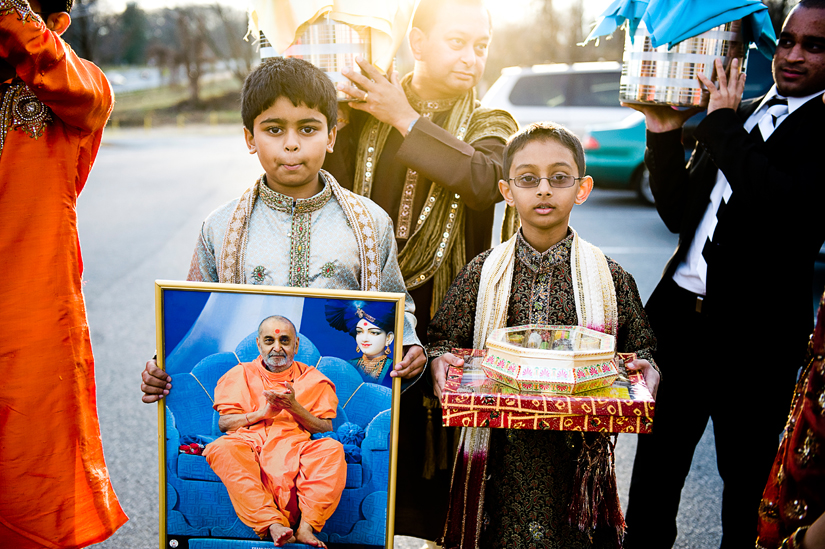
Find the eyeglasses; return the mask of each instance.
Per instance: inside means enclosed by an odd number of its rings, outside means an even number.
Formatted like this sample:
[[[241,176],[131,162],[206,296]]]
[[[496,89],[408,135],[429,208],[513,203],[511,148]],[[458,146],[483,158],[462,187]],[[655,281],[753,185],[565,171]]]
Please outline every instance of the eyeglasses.
[[[577,178],[567,174],[556,174],[549,177],[540,177],[528,174],[508,179],[517,186],[523,188],[534,188],[539,186],[542,180],[547,180],[550,186],[554,188],[565,188],[573,186],[575,182],[584,178],[582,177]]]

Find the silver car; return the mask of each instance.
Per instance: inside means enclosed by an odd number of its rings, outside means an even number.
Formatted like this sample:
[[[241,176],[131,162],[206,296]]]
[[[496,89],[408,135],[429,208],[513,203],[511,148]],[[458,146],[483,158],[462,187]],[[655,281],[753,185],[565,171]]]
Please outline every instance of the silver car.
[[[586,63],[535,65],[531,67],[511,67],[503,69],[501,75],[482,99],[482,106],[503,109],[511,113],[522,127],[536,121],[549,121],[562,124],[581,138],[587,125],[618,121],[628,116],[628,110],[619,105],[619,84],[621,76],[621,64],[617,62],[590,62]]]

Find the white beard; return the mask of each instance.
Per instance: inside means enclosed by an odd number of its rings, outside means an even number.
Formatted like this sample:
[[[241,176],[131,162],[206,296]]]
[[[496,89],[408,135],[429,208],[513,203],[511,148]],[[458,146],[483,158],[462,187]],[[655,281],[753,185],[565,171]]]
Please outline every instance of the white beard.
[[[265,364],[270,371],[277,369],[284,369],[292,363],[288,361],[287,356],[274,355],[270,355],[263,359]]]

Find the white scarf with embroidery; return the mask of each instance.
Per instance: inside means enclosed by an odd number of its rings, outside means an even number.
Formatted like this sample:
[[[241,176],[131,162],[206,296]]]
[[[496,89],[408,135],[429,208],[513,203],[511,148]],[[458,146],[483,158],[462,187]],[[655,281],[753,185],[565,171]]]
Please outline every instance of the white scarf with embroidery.
[[[573,229],[573,241],[570,256],[572,277],[578,325],[616,336],[618,329],[618,314],[615,288],[606,258],[599,248],[585,241]],[[505,327],[515,262],[518,234],[507,241],[495,247],[483,264],[477,300],[473,348],[483,349],[488,336],[496,329]]]
[[[361,261],[361,290],[366,291],[381,291],[381,270],[379,266],[379,255],[374,222],[361,197],[341,187],[332,175],[321,169],[320,175],[331,188],[332,192],[349,221],[349,225],[355,237]],[[245,284],[246,278],[244,270],[249,221],[259,193],[259,189],[264,180],[262,175],[255,185],[245,191],[231,215],[218,259],[218,272],[219,282],[224,283]]]

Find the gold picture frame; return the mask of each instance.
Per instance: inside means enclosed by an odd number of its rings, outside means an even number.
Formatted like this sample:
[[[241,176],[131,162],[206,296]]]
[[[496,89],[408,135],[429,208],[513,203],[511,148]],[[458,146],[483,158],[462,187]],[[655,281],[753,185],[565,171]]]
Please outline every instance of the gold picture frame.
[[[238,519],[224,486],[198,451],[221,434],[217,429],[216,412],[210,411],[216,384],[221,375],[241,362],[250,362],[257,349],[254,340],[260,320],[272,315],[284,315],[296,325],[300,341],[295,360],[314,366],[335,383],[339,401],[333,431],[341,428],[340,422],[352,415],[370,426],[358,450],[347,448],[347,485],[336,509],[318,536],[329,548],[355,546],[393,548],[398,436],[401,387],[400,378],[389,377],[389,371],[403,357],[404,293],[391,293],[170,281],[159,280],[155,282],[157,363],[173,377],[171,393],[159,401],[158,432],[160,487],[160,549],[252,549],[272,547],[272,540],[260,540],[251,528]],[[389,311],[384,317],[384,325],[392,325],[395,332],[384,334],[386,360],[378,375],[366,372],[358,366],[374,362],[355,359],[355,354],[370,345],[356,340],[334,321],[334,311],[355,309],[362,318],[374,318],[360,309]],[[358,431],[356,418],[345,429]],[[385,520],[381,520],[381,503],[386,500]],[[380,490],[386,473],[386,494]],[[377,543],[383,530],[383,543]]]

